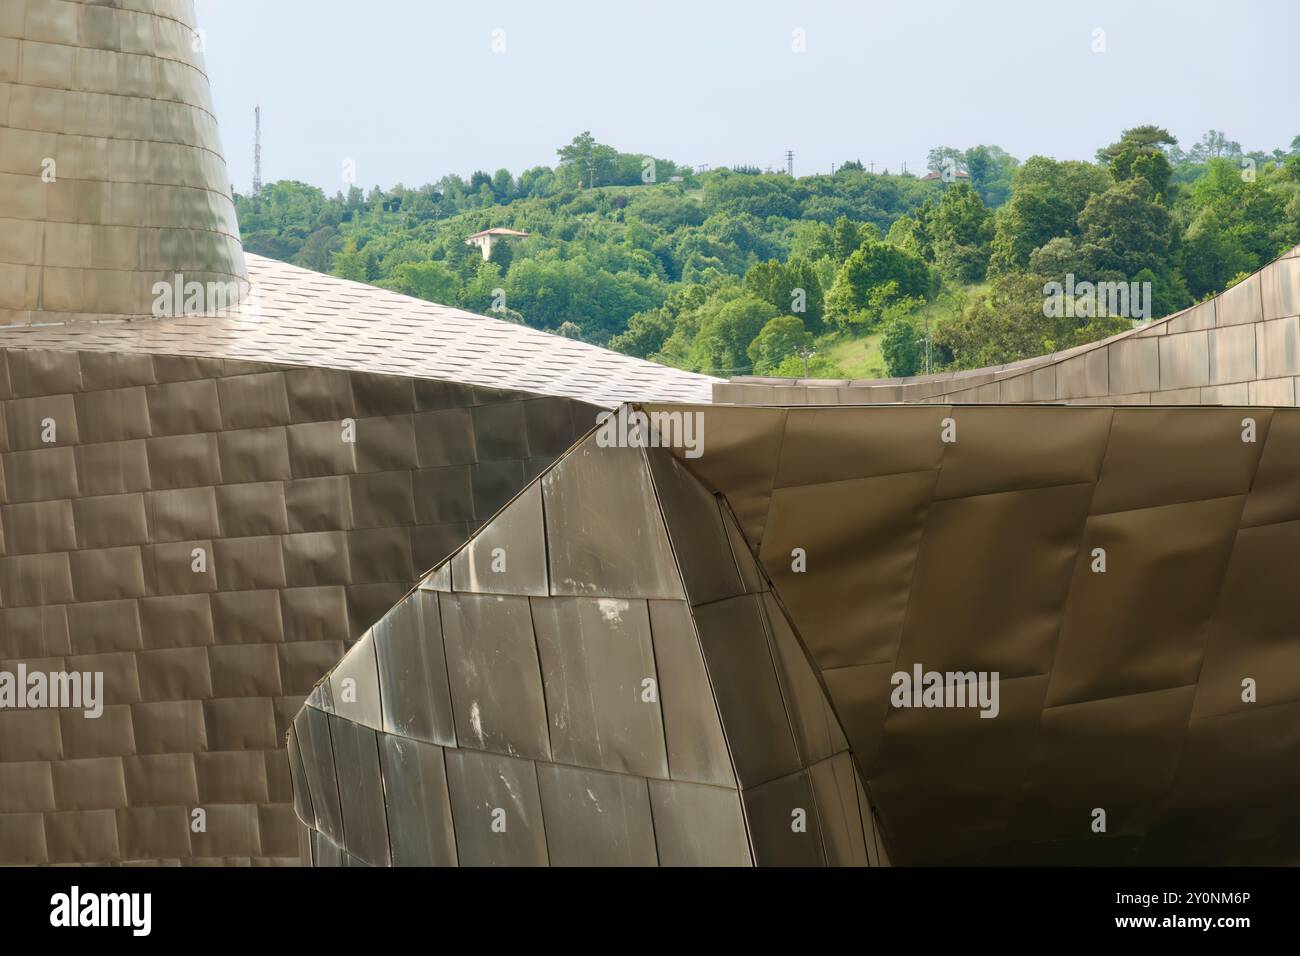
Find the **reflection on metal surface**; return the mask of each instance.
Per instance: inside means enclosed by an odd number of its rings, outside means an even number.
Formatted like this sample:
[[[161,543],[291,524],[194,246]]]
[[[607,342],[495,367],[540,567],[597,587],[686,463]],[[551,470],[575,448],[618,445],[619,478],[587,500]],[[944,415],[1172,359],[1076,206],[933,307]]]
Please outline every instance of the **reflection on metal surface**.
[[[754,563],[730,517],[720,502],[665,451],[600,447],[590,435],[543,474],[374,628],[378,632],[411,626],[414,606],[437,594],[456,716],[455,742],[444,751],[452,787],[447,798],[433,792],[427,813],[437,821],[450,814],[460,845],[460,865],[642,865],[865,864],[882,862],[874,819],[851,761],[847,738],[790,623]],[[552,568],[548,590],[537,592],[537,576],[510,573],[516,551],[531,568],[540,541]],[[500,550],[505,562],[499,572],[457,573],[487,541]],[[367,653],[359,642],[322,685],[337,688],[339,674],[358,670],[351,658]],[[382,789],[399,809],[411,800],[385,768]],[[344,858],[331,848],[312,857],[316,865],[336,865]],[[292,764],[296,788],[311,788],[309,773]],[[439,635],[425,613],[425,644],[436,648]],[[341,850],[370,860],[345,834]],[[310,814],[299,813],[303,824],[317,831]],[[324,708],[310,697],[303,712]],[[542,488],[543,509],[530,505]]]
[[[776,487],[770,497],[745,505],[755,512],[746,527],[783,606],[844,729],[894,863],[1294,863],[1300,700],[1296,615],[1281,577],[1300,551],[1300,499],[1295,494],[1300,448],[1300,410],[1250,408],[948,407],[933,414],[955,426],[954,441],[945,443],[938,422],[909,407],[785,410],[786,449],[798,437],[802,454],[777,456],[733,454],[678,460],[710,490],[749,502],[754,487]],[[892,707],[893,676],[919,666],[941,672],[998,673],[1001,709],[993,720],[966,709]],[[766,443],[772,409],[704,409],[706,430],[727,426],[737,447]],[[894,450],[909,445],[916,470],[880,475],[907,459]],[[756,701],[765,700],[758,677],[742,681]],[[774,729],[763,736],[776,754],[786,737]],[[826,454],[812,456],[816,434],[825,436]],[[1093,830],[1096,810],[1106,811],[1106,830]],[[806,553],[806,566],[792,567],[794,548]],[[726,719],[726,680],[716,687]],[[764,787],[750,801],[761,813]]]
[[[184,310],[184,297],[201,287],[201,299],[190,302],[198,311],[236,307],[248,291],[243,255],[192,3],[152,0],[127,5],[53,0],[6,0],[0,23],[0,88],[6,108],[0,117],[0,230],[6,235],[0,256],[0,325],[155,317],[160,293],[154,286],[182,289],[182,301],[170,304],[170,315]]]
[[[1286,572],[1300,555],[1300,411],[1277,408],[938,407],[934,408],[701,408],[710,449],[698,459],[580,444],[541,477],[549,501],[582,501],[569,490],[603,472],[636,489],[649,479],[649,505],[557,523],[545,537],[551,560],[582,542],[582,575],[546,596],[518,596],[532,605],[532,633],[515,627],[511,638],[537,648],[545,703],[530,720],[551,748],[525,763],[540,785],[541,830],[551,863],[861,865],[956,863],[1294,863],[1300,682]],[[971,698],[897,701],[898,673],[970,674]],[[477,693],[487,725],[519,710],[505,673]],[[693,824],[673,815],[667,787],[708,787],[710,809]],[[664,534],[670,549],[641,549],[661,570],[628,575],[628,540],[657,542]],[[453,753],[509,753],[509,742],[465,733],[459,724]],[[666,581],[690,599],[650,601]],[[449,809],[457,827],[485,828],[479,817],[462,822],[454,798]],[[534,851],[480,862],[543,862]],[[732,523],[733,497],[747,516],[743,532]],[[727,834],[744,825],[744,854]],[[312,785],[295,766],[295,788]]]
[[[284,733],[306,694],[354,640],[523,485],[524,468],[540,468],[594,420],[595,407],[561,399],[390,376],[126,353],[5,349],[0,359],[0,658],[6,670],[52,657],[105,674],[105,713],[96,721],[65,711],[0,710],[0,778],[10,794],[0,807],[0,861],[11,863],[100,863],[153,860],[297,862],[288,765],[296,762],[324,793],[299,793],[299,812],[311,809],[338,845],[349,808],[339,803],[328,730],[321,724],[302,738],[297,760],[285,761]],[[441,647],[422,644],[439,626],[434,592],[423,592],[425,619],[376,629],[332,685],[318,690],[321,709],[376,731],[399,732],[431,744],[454,742]],[[495,460],[471,438],[454,465],[445,464],[445,436],[424,422],[451,409],[472,418],[495,406],[512,406],[520,433],[495,451],[522,457]],[[475,471],[488,466],[514,467],[514,485]],[[188,820],[195,807],[207,811],[207,833],[191,833]],[[141,822],[146,811],[159,819],[157,831]],[[341,693],[344,678],[367,692]],[[367,848],[357,845],[356,856],[377,863]]]

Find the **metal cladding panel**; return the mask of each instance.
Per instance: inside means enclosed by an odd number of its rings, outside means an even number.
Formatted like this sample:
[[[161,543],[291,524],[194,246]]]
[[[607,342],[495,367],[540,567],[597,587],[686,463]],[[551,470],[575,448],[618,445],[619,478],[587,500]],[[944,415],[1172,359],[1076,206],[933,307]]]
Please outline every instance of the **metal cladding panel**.
[[[1194,712],[1196,718],[1249,710],[1254,705],[1243,699],[1242,678],[1250,677],[1283,699],[1300,699],[1300,654],[1292,637],[1300,628],[1300,612],[1294,603],[1272,601],[1271,594],[1289,589],[1290,574],[1300,543],[1300,523],[1287,522],[1238,530],[1211,625],[1200,677]]]
[[[815,659],[825,668],[894,659],[908,608],[909,583],[938,474],[932,470],[779,489],[773,496],[760,551],[762,564],[792,615],[801,622],[800,631]],[[837,601],[825,600],[826,588],[837,595]],[[871,548],[860,547],[864,536],[875,543]]]
[[[735,777],[690,608],[684,602],[650,601],[649,609],[660,687],[669,774],[673,780],[705,783],[735,788]]]
[[[546,832],[535,764],[530,761],[465,750],[446,750],[445,755],[452,812],[460,866],[544,866],[548,864]]]
[[[1261,275],[1263,307],[1263,319],[1269,320],[1300,315],[1300,262],[1295,258],[1284,258],[1264,268]]]
[[[732,789],[650,779],[649,791],[660,866],[710,866],[747,867],[752,863],[744,817],[738,793]]]
[[[743,791],[742,797],[749,825],[755,863],[759,866],[823,866],[826,861],[819,818],[808,771],[800,771]]]
[[[1218,297],[1216,309],[1216,324],[1220,327],[1258,322],[1264,319],[1260,275],[1256,273],[1227,290]]]
[[[343,718],[331,716],[329,721],[340,794],[345,844],[349,852],[372,865],[388,865],[390,861],[389,836],[385,809],[383,784],[380,772],[378,738],[374,730]]]
[[[870,866],[867,848],[870,832],[864,829],[859,802],[857,774],[850,753],[842,752],[826,760],[810,765],[809,776],[817,806],[828,866]]]
[[[808,649],[815,681],[779,678],[786,713],[794,728],[806,727],[797,686],[823,686],[865,780],[856,800],[867,862],[940,863],[1295,862],[1294,805],[1285,803],[1300,742],[1290,722],[1300,688],[1292,679],[1295,626],[1282,570],[1294,564],[1300,414],[1290,410],[1249,408],[1025,409],[969,407],[954,411],[955,433],[934,471],[857,479],[834,470],[805,486],[781,488],[778,462],[765,455],[750,456],[738,494],[766,480],[778,488],[753,540],[775,585],[764,617],[779,663],[796,642]],[[860,650],[871,619],[839,631],[858,594],[882,575],[851,572],[863,553],[884,556],[897,548],[904,566],[870,607],[901,597],[896,639]],[[998,699],[975,706],[925,706],[896,696],[898,675],[915,671],[997,674]],[[810,768],[827,862],[858,859],[857,835],[830,832],[854,787],[831,783],[837,755]],[[744,776],[746,753],[727,686],[757,655],[724,664],[712,656],[721,601],[695,609],[728,737]],[[742,789],[759,864],[789,859],[799,850],[783,826],[793,800],[782,798],[780,814],[758,803],[771,782]],[[878,488],[926,474],[910,512],[889,499],[881,510],[892,522],[857,517],[883,498]],[[892,409],[844,409],[868,442],[878,420],[886,448],[897,426]],[[711,461],[678,460],[707,483],[742,463]],[[767,438],[770,410],[754,410],[749,434]],[[936,441],[931,426],[921,424],[911,439],[928,448]],[[751,674],[746,678],[751,708],[763,683]],[[729,409],[731,427],[743,428],[745,409]],[[762,833],[784,850],[763,857]],[[806,550],[806,566],[791,568],[793,548]],[[1108,814],[1104,833],[1092,827],[1099,808]],[[790,611],[790,634],[781,627],[781,610]],[[812,410],[791,409],[790,425]],[[818,752],[803,748],[802,765]]]
[[[539,789],[547,823],[546,830],[550,863],[556,866],[654,866],[658,862],[655,832],[646,780],[639,777],[586,770],[554,764],[538,764],[537,769]]]
[[[1108,408],[1082,409],[1067,417],[1050,408],[1030,407],[981,408],[977,415],[955,410],[951,416],[955,441],[942,443],[937,425],[933,433],[933,443],[943,448],[942,461],[935,497],[942,499],[977,496],[982,494],[1096,481],[1111,426],[1112,411]],[[1028,446],[1021,437],[1029,432],[1037,438]]]
[[[4,130],[8,174],[0,178],[0,209],[17,241],[7,244],[8,270],[21,281],[5,283],[0,299],[0,325],[152,315],[156,299],[155,282],[183,289],[186,281],[221,284],[223,301],[236,306],[247,294],[245,265],[213,108],[192,6],[148,0],[131,6],[25,0],[7,5],[15,15],[0,20],[0,50],[13,56],[13,71],[0,66],[7,88]],[[184,309],[184,296],[173,307]]]
[[[1235,495],[1244,495],[1250,487],[1274,412],[1264,409],[1207,409],[1188,412],[1174,409],[1117,409],[1114,414],[1109,441],[1091,512],[1096,514]],[[1251,437],[1245,419],[1253,421],[1254,440],[1242,440]],[[1159,448],[1160,456],[1151,454],[1154,448]]]
[[[1030,772],[1033,782],[1024,797],[1024,828],[1031,828],[1038,839],[1068,839],[1077,833],[1079,820],[1089,818],[1096,807],[1106,810],[1106,833],[1112,836],[1140,836],[1148,831],[1162,797],[1172,788],[1180,763],[1180,743],[1187,730],[1195,687],[1184,686],[1045,708]],[[1130,742],[1123,749],[1110,746],[1107,741],[1120,734],[1130,735]]]
[[[1208,379],[1201,376],[1182,376],[1187,385],[1217,385],[1254,380],[1264,376],[1264,368],[1257,365],[1257,336],[1261,336],[1264,327],[1257,324],[1249,324],[1208,330],[1205,334],[1208,338]],[[1175,354],[1169,357],[1175,361],[1182,357]],[[1175,342],[1184,337],[1176,336],[1169,339]]]
[[[423,410],[411,378],[164,356],[6,348],[0,365],[0,421],[5,422],[0,508],[0,659],[27,663],[54,656],[105,673],[104,717],[91,721],[72,711],[35,716],[6,709],[0,716],[0,766],[46,760],[52,772],[61,762],[138,755],[188,758],[204,752],[209,782],[228,770],[230,787],[213,784],[204,799],[211,827],[203,841],[163,841],[178,855],[146,858],[280,860],[296,852],[283,738],[293,711],[352,642],[410,590],[418,570],[441,561],[464,541],[468,526],[440,523],[444,515],[474,499],[469,479],[457,486],[415,461],[415,432],[404,423]],[[324,687],[319,705],[370,727],[405,732],[434,743],[455,744],[448,695],[426,694],[423,683],[444,684],[441,644],[414,646],[425,636],[403,633],[380,681],[378,650],[368,637],[335,676],[356,682],[355,695]],[[552,398],[546,415],[522,412],[533,396],[441,382],[436,401],[468,414],[482,398],[521,409],[514,417],[541,453],[571,439],[577,414],[570,399]],[[116,839],[61,839],[56,862],[125,863],[144,839]],[[320,807],[309,801],[324,759],[313,759],[308,735],[300,734],[303,788],[298,808],[343,842],[337,795]],[[161,775],[136,774],[127,806],[192,809]],[[37,825],[68,827],[84,800],[66,786],[36,812]],[[504,464],[496,477],[507,497],[523,486],[524,463],[481,460],[459,468]],[[31,426],[52,417],[56,441],[50,447]],[[407,675],[423,684],[404,698],[411,711],[400,709]],[[349,444],[343,415],[355,418],[357,444]],[[280,768],[284,787],[272,788],[268,760]],[[105,858],[76,856],[101,849],[116,854]],[[36,852],[17,839],[15,853]]]
[[[392,852],[392,863],[396,866],[455,866],[457,861],[454,827],[451,815],[446,771],[442,748],[390,734],[379,734],[379,740],[384,792],[387,802],[387,816]]]
[[[553,759],[557,762],[648,777],[668,777],[668,766],[649,614],[646,602],[603,598],[556,598],[533,602],[532,610],[545,690]]]
[[[373,630],[366,633],[340,661],[330,676],[330,691],[334,706],[333,713],[350,721],[362,724],[373,729],[382,729],[383,725],[380,687]]]
[[[448,746],[455,746],[455,734],[438,602],[434,593],[417,589],[372,627],[377,657],[383,728],[387,733]]]
[[[549,759],[551,754],[545,698],[528,598],[517,596],[462,594],[439,594],[439,602],[458,743],[462,746],[516,756]]]
[[[911,584],[913,594],[944,594],[943,601],[912,601],[895,662],[905,671],[915,663],[940,671],[972,669],[999,673],[1003,679],[1042,673],[1050,667],[1062,610],[1076,564],[1078,539],[1086,521],[1092,485],[1074,484],[934,502],[927,516]],[[972,564],[964,551],[963,542],[977,540],[1000,560]],[[967,635],[980,635],[972,646]]]
[[[680,467],[666,450],[654,449],[647,454],[656,490],[663,504],[663,513],[688,592],[692,603],[699,604],[739,595],[745,591],[724,529],[717,499]]]
[[[940,438],[944,420],[952,411],[945,406],[882,408],[879,433],[865,431],[860,427],[859,410],[826,408],[790,409],[776,466],[775,485],[778,489],[870,477],[925,471],[938,468],[945,450]],[[683,462],[691,471],[708,472],[707,460],[717,452],[710,444],[701,459],[703,467],[696,469],[690,461]],[[725,423],[718,420],[720,409],[706,412],[705,424],[717,422],[713,430]],[[918,441],[917,436],[928,432],[934,437],[932,442]],[[759,433],[767,438],[765,427]]]
[[[594,434],[586,438],[540,478],[544,496],[552,594],[674,599],[684,596],[643,453],[635,448],[601,448]]]
[[[784,699],[803,764],[809,766],[848,750],[848,744],[828,699],[806,654],[783,611],[770,593],[763,593],[762,600],[771,636],[771,647]]]
[[[1108,378],[1110,391],[1117,393],[1132,393],[1158,390],[1160,386],[1160,368],[1159,343],[1149,338],[1134,338],[1112,344],[1106,349],[1110,365]]]
[[[1239,496],[1093,516],[1084,530],[1089,548],[1105,548],[1108,571],[1096,574],[1087,560],[1076,565],[1069,604],[1062,617],[1047,705],[1063,704],[1196,683],[1203,657],[1208,625],[1231,552],[1244,500]],[[1122,573],[1115,573],[1111,562],[1125,555]]]
[[[1265,379],[1300,373],[1300,318],[1293,317],[1260,323],[1256,328],[1258,378]]]
[[[545,596],[549,594],[541,487],[532,483],[450,561],[453,585],[457,591]]]
[[[315,816],[313,827],[340,843],[343,839],[342,815],[337,773],[335,767],[328,715],[312,707],[304,707],[294,720],[294,734],[300,742],[301,751],[309,797]]]
[[[695,608],[694,614],[723,724],[742,787],[749,788],[790,773],[800,768],[799,755],[785,708],[768,640],[762,604],[759,596],[749,595]]]

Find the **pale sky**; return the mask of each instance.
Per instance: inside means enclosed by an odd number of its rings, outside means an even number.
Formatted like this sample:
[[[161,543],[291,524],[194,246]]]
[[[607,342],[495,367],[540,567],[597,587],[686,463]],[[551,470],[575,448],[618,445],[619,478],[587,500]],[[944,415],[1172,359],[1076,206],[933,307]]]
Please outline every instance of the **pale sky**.
[[[555,149],[585,129],[612,146],[692,164],[782,166],[785,149],[794,149],[796,175],[826,171],[853,157],[878,168],[923,170],[929,147],[997,144],[1019,157],[1089,158],[1126,128],[1148,122],[1168,127],[1187,148],[1209,128],[1221,130],[1248,150],[1286,146],[1300,131],[1300,4],[1295,0],[842,0],[838,2],[557,0],[367,0],[196,0],[227,160],[235,187],[247,192],[252,176],[254,105],[263,105],[263,179],[299,179],[333,192],[342,187],[343,161],[355,161],[359,186],[421,185],[447,174],[556,164]],[[1105,52],[1093,53],[1096,30],[1104,31]]]

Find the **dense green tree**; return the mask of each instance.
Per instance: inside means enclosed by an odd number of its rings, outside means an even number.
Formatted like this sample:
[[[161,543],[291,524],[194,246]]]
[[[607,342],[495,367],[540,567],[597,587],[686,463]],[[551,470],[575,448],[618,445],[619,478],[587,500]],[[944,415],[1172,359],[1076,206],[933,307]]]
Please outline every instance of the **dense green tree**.
[[[380,284],[399,293],[439,303],[455,303],[459,301],[463,284],[459,276],[443,262],[439,261],[402,263],[394,268],[388,279]]]
[[[1105,190],[1111,184],[1105,169],[1087,163],[1075,161],[1060,162],[1035,155],[1016,171],[1011,197],[995,219],[995,234],[991,252],[990,271],[994,273],[1011,273],[1025,268],[1033,251],[1054,237],[1078,235],[1078,218],[1090,197]]]
[[[1093,196],[1079,217],[1078,224],[1081,231],[1080,252],[1097,272],[1096,279],[1108,274],[1127,279],[1146,267],[1158,273],[1165,270],[1171,239],[1171,215],[1166,208],[1153,201],[1153,191],[1145,179],[1132,179],[1117,184],[1104,192]]]
[[[952,183],[945,191],[934,213],[932,226],[934,257],[936,264],[944,275],[963,283],[982,282],[987,271],[994,228],[992,216],[970,184],[963,182]]]
[[[1011,192],[1014,173],[1018,164],[1016,159],[996,145],[979,145],[966,150],[964,155],[965,167],[969,175],[969,182],[989,209],[999,207],[1006,202]]]
[[[861,327],[876,322],[885,306],[905,297],[929,297],[933,290],[933,280],[929,269],[921,259],[885,242],[872,240],[865,243],[846,260],[839,270],[826,300],[826,317],[842,329]]]
[[[846,216],[841,216],[836,221],[832,229],[832,243],[831,254],[837,262],[843,262],[865,242],[879,237],[879,232],[874,227],[853,222]]]
[[[560,168],[567,178],[589,188],[607,181],[616,166],[617,153],[613,148],[596,142],[590,131],[585,131],[572,139],[571,143],[557,150]]]
[[[749,345],[746,352],[753,364],[753,374],[762,375],[769,374],[789,356],[799,356],[812,350],[814,336],[806,329],[803,320],[791,315],[776,317],[768,321]]]
[[[1123,131],[1119,140],[1103,148],[1098,149],[1096,154],[1097,162],[1104,166],[1109,166],[1124,150],[1134,150],[1147,152],[1160,151],[1177,146],[1178,140],[1165,128],[1153,125],[1143,125]]]
[[[743,294],[729,300],[703,317],[691,352],[691,362],[696,369],[709,374],[728,375],[747,372],[753,367],[747,352],[749,345],[769,321],[776,317],[777,311],[772,305],[750,294]]]
[[[914,318],[908,315],[897,315],[885,321],[881,344],[881,350],[884,360],[887,374],[892,377],[905,377],[917,374],[923,368],[925,343],[923,336]]]
[[[1172,174],[1172,167],[1164,153],[1160,150],[1144,149],[1128,143],[1122,147],[1109,164],[1110,173],[1116,182],[1122,182],[1135,178],[1141,178],[1147,182],[1155,196],[1162,198],[1167,191]]]
[[[929,263],[933,263],[935,258],[933,235],[934,204],[928,198],[924,205],[917,209],[913,214],[900,216],[890,228],[885,240],[892,244]]]
[[[787,264],[774,260],[754,265],[745,275],[745,285],[751,292],[777,309],[799,317],[806,328],[813,332],[820,332],[823,324],[823,293],[816,271],[812,264],[802,259],[791,259]]]

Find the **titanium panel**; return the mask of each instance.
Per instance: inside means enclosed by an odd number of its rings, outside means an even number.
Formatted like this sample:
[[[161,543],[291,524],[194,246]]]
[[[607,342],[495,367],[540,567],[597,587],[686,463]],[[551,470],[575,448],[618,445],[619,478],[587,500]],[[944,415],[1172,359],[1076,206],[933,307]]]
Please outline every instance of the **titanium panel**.
[[[457,736],[460,746],[515,756],[551,759],[544,693],[528,598],[517,596],[439,593],[439,602]]]
[[[743,791],[742,796],[749,828],[755,862],[759,866],[824,866],[826,862],[818,813],[807,770],[800,771]]]
[[[549,593],[541,487],[535,484],[527,487],[464,547],[451,559],[452,584],[457,591],[545,596]]]
[[[669,773],[672,779],[735,788],[736,781],[690,609],[683,601],[649,601],[649,612],[657,667],[661,678],[660,691]]]
[[[769,647],[762,605],[758,596],[749,595],[694,608],[700,640],[740,783],[746,789],[796,771],[800,766],[798,752],[784,706],[777,675]]]
[[[632,448],[600,449],[594,434],[585,439],[541,477],[549,551],[551,591],[555,595],[585,595],[624,598],[683,598],[683,591],[642,451]]]
[[[455,746],[456,740],[437,596],[430,591],[416,590],[372,627],[377,661],[384,732],[444,746]]]
[[[661,680],[656,672],[647,602],[602,598],[558,598],[533,600],[532,611],[545,689],[553,759],[560,763],[650,777],[667,778],[668,769],[663,722],[659,702]]]
[[[553,764],[538,764],[537,769],[538,784],[546,819],[546,831],[550,862],[556,866],[655,866],[658,861],[647,781],[638,777],[585,770]]]
[[[387,801],[387,815],[392,851],[392,864],[396,866],[455,866],[458,862],[446,772],[442,748],[418,741],[381,733],[379,739],[384,791]]]
[[[465,750],[446,750],[445,756],[459,862],[463,866],[544,866],[548,864],[546,832],[535,765],[530,761]]]
[[[731,789],[651,779],[648,784],[660,866],[748,867],[752,863],[744,817],[738,793]]]

